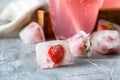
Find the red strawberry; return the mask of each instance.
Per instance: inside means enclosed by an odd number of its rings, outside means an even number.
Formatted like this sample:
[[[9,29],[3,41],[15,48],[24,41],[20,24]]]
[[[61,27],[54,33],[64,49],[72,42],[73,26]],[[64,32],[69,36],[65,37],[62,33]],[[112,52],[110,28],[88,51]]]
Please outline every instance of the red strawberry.
[[[107,25],[101,25],[100,28],[99,26],[97,30],[113,30],[114,28],[112,24],[108,24],[110,25],[105,26]]]
[[[98,26],[98,30],[109,30],[108,26],[103,25],[99,27]]]
[[[49,48],[48,54],[53,62],[56,64],[60,63],[63,59],[64,57],[64,53],[65,51],[63,46],[59,44],[54,46],[53,46]]]
[[[107,37],[107,41],[111,42],[115,40],[113,37],[109,36]]]

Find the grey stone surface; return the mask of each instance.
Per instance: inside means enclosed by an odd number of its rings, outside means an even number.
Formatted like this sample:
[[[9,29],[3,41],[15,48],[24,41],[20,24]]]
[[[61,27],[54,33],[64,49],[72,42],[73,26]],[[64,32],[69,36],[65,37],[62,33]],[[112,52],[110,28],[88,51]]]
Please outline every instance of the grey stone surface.
[[[120,80],[120,55],[110,56],[100,56],[100,55],[89,58],[76,58],[75,60],[75,64],[70,66],[66,66],[52,69],[40,69],[37,64],[36,62],[35,45],[27,45],[23,43],[20,39],[0,39],[0,80]]]

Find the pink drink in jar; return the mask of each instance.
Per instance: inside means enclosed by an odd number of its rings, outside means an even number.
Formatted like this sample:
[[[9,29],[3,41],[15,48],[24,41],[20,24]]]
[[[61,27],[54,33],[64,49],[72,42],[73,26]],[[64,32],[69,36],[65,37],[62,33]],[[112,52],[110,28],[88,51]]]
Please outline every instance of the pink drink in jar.
[[[92,31],[95,25],[98,14],[98,12],[101,7],[104,0],[49,0],[49,7],[50,13],[52,24],[53,30],[57,39],[65,39],[81,31],[82,30],[83,30],[88,33]]]
[[[102,9],[120,9],[120,0],[104,0],[104,1]]]

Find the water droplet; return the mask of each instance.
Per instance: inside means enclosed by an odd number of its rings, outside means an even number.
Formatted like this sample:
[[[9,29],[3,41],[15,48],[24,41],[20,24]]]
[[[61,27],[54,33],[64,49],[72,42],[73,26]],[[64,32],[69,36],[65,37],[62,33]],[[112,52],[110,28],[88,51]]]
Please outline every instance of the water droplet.
[[[85,7],[85,11],[86,10],[89,8]]]
[[[86,16],[89,14],[85,13],[85,17]]]
[[[87,6],[88,7],[90,7],[89,3]]]
[[[84,1],[82,0],[78,1],[81,3]]]

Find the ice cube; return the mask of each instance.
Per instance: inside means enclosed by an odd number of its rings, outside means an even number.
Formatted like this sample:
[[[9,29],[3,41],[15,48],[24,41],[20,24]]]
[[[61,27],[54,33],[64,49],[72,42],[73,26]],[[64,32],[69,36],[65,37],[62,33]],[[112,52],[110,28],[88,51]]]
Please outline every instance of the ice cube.
[[[20,32],[19,35],[22,41],[27,44],[34,44],[45,41],[45,37],[43,31],[43,30],[39,24],[35,22],[33,22],[31,23]]]
[[[79,57],[87,57],[88,56],[87,52],[87,48],[91,46],[87,45],[87,42],[89,45],[88,40],[88,34],[83,31],[80,31],[80,32],[69,38],[66,40],[69,42],[71,53],[74,55],[72,56]]]
[[[120,42],[120,35],[118,31],[114,30],[104,30],[102,31],[98,31],[92,34],[91,38],[92,50],[93,50],[99,53],[104,54],[117,54],[119,52]]]
[[[36,45],[36,52],[37,62],[41,69],[42,68],[50,68],[59,67],[60,66],[73,64],[73,58],[70,51],[68,42],[64,40],[65,41],[61,40],[56,40],[52,41],[49,41],[40,43]]]

